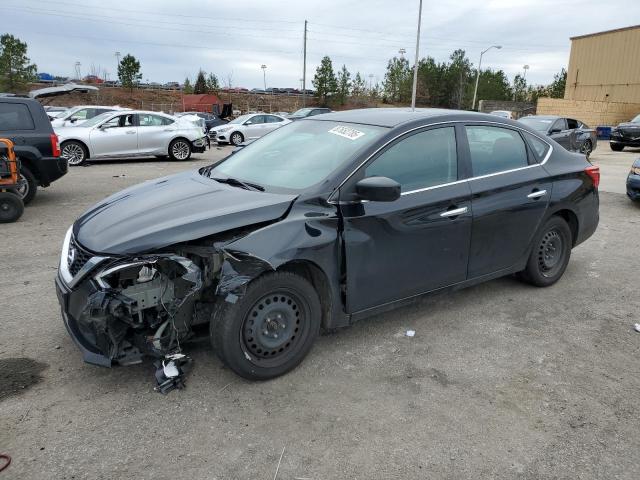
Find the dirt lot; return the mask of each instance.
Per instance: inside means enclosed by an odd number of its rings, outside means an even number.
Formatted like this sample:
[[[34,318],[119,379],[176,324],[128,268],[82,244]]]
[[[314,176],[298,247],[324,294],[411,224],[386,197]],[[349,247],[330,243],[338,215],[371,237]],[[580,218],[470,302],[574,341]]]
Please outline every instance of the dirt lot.
[[[144,180],[203,165],[225,153],[215,149],[186,163],[156,162],[109,162],[71,169],[70,174],[41,193],[19,223],[2,226],[2,262],[0,266],[0,451],[12,455],[13,462],[0,479],[110,479],[117,478],[272,479],[283,451],[277,479],[408,479],[413,478],[640,479],[640,402],[640,334],[632,331],[640,310],[637,281],[640,240],[640,208],[623,195],[626,172],[640,151],[613,154],[604,142],[593,158],[602,165],[601,224],[595,236],[575,250],[564,278],[553,288],[537,289],[506,278],[444,296],[424,300],[406,308],[365,321],[339,333],[321,337],[301,367],[282,378],[260,384],[244,381],[223,367],[205,343],[190,348],[196,363],[184,390],[164,396],[154,392],[151,365],[108,369],[83,364],[61,321],[53,284],[61,242],[66,228],[88,206],[112,192]],[[417,331],[415,338],[402,336],[407,327]]]

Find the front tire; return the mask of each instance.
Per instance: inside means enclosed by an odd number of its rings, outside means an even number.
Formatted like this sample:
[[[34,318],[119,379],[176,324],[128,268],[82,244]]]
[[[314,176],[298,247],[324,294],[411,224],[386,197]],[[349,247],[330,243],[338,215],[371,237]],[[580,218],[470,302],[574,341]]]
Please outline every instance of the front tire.
[[[546,222],[537,235],[526,268],[520,274],[520,278],[526,282],[539,287],[551,286],[561,278],[565,271],[569,261],[573,242],[571,230],[565,220],[558,216],[553,216]]]
[[[622,144],[614,143],[610,143],[610,146],[611,150],[618,152],[622,151],[624,149],[624,145]]]
[[[24,205],[28,205],[36,196],[38,183],[37,180],[33,174],[26,166],[22,165],[20,169],[20,172],[18,184],[16,191],[21,198]]]
[[[88,157],[88,153],[85,146],[81,143],[76,141],[70,141],[64,142],[61,146],[61,156],[67,160],[69,166],[78,166],[84,164]]]
[[[173,161],[186,161],[191,157],[192,151],[190,142],[183,138],[179,138],[172,141],[169,146],[169,155]]]
[[[215,308],[210,324],[210,338],[217,355],[230,368],[239,375],[250,380],[266,380],[285,374],[297,366],[309,352],[319,332],[321,321],[321,306],[319,298],[314,288],[306,279],[289,272],[276,272],[266,274],[252,281],[247,287],[245,294],[233,304],[221,299]]]
[[[238,132],[233,132],[230,136],[229,138],[232,145],[237,146],[244,142],[244,137],[242,133]]]
[[[24,205],[22,200],[18,194],[6,191],[0,191],[0,223],[9,223],[17,221],[22,215],[24,211]]]

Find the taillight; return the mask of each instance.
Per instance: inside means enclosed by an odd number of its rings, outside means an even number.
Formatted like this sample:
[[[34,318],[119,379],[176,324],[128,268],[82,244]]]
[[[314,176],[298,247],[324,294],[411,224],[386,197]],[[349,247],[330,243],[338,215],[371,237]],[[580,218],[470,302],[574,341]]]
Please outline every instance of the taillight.
[[[55,134],[51,134],[50,137],[51,142],[52,154],[55,157],[59,157],[61,154],[60,146],[58,136]]]
[[[598,166],[594,165],[590,166],[585,169],[585,173],[591,178],[595,187],[598,188],[600,180],[600,171]]]

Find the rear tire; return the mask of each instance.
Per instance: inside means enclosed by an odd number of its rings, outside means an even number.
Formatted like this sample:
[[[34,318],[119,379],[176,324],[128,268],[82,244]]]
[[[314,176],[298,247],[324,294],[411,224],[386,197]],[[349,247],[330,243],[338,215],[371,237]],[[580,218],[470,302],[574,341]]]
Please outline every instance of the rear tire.
[[[289,272],[275,272],[266,274],[249,283],[243,296],[234,303],[220,300],[215,309],[210,322],[210,339],[218,357],[238,375],[251,380],[266,380],[285,374],[297,366],[309,352],[319,332],[321,321],[321,306],[319,298],[314,288],[306,279]]]
[[[9,223],[17,221],[22,215],[24,211],[24,205],[22,200],[18,194],[6,191],[0,191],[0,223]]]
[[[65,142],[61,145],[61,156],[67,159],[68,165],[73,166],[78,166],[84,164],[88,157],[88,153],[86,147],[81,143],[73,140]]]
[[[618,152],[623,150],[624,148],[624,144],[610,143],[610,146],[611,150],[616,151]]]
[[[573,242],[571,230],[565,220],[558,216],[552,216],[539,231],[535,239],[532,250],[525,269],[518,275],[522,280],[535,286],[542,287],[551,286],[561,278],[569,262]]]
[[[582,145],[579,152],[584,153],[588,160],[592,152],[593,148],[591,140],[586,140]]]
[[[187,139],[179,138],[172,141],[169,146],[169,155],[173,161],[184,161],[188,160],[191,156],[192,151],[190,142]]]
[[[22,165],[20,169],[19,184],[16,190],[18,194],[22,199],[24,206],[28,205],[36,196],[38,183],[37,180],[31,171],[26,166]]]

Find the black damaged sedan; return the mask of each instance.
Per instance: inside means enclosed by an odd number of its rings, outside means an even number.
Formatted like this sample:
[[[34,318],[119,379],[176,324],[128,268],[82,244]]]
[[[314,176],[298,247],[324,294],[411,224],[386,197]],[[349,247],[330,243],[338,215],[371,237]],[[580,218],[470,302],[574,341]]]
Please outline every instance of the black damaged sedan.
[[[268,379],[288,372],[304,359],[320,330],[339,328],[427,293],[456,289],[514,273],[528,283],[542,287],[553,285],[563,275],[573,248],[591,236],[597,228],[599,170],[582,155],[566,151],[549,138],[517,122],[476,113],[443,110],[371,109],[326,114],[292,123],[239,150],[216,165],[147,182],[112,195],[83,214],[69,230],[64,241],[56,284],[64,322],[87,362],[106,366],[139,362],[145,356],[162,358],[181,349],[188,340],[206,333],[220,359],[241,376],[252,379]]]

